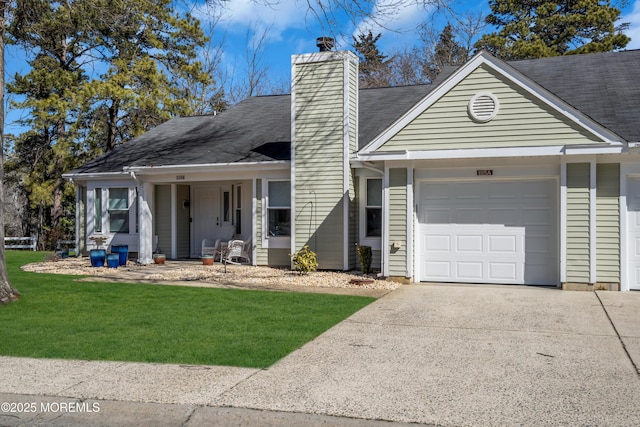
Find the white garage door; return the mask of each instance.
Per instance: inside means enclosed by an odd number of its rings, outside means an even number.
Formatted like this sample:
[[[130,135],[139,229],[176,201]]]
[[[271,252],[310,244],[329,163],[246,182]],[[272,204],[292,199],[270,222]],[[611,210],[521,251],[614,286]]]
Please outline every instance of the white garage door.
[[[628,269],[629,273],[629,285],[631,289],[640,290],[640,180],[636,179],[630,179],[628,183],[627,198],[629,241],[628,261],[629,263]]]
[[[557,285],[558,279],[557,197],[555,180],[516,180],[510,181],[456,182],[451,183],[435,182],[421,182],[419,189],[419,275],[421,281]]]

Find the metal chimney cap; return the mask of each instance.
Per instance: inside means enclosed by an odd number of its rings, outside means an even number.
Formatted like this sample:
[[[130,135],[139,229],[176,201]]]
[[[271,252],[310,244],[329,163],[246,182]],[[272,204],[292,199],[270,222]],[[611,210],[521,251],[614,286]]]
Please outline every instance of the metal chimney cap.
[[[316,39],[316,45],[319,49],[320,53],[321,52],[331,51],[335,45],[335,41],[334,38],[323,36]]]

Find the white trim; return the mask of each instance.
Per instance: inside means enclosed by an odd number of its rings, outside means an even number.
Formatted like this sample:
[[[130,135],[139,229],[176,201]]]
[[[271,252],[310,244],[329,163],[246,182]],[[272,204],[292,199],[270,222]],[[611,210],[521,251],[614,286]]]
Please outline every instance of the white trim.
[[[485,51],[481,51],[472,58],[427,95],[410,110],[367,145],[361,151],[366,153],[377,150],[401,130],[429,108],[478,68],[482,65],[486,65],[512,82],[571,121],[577,124],[604,141],[613,143],[617,142],[622,143],[623,139],[594,121],[530,79],[505,62],[498,59]]]
[[[350,111],[349,107],[350,91],[349,61],[344,61],[343,64],[343,157],[342,161],[343,175],[343,198],[342,196],[343,209],[343,270],[349,270],[349,254],[350,250],[349,245],[349,205],[350,185],[349,187],[350,169],[349,159],[350,151],[350,140],[349,136],[350,130]]]
[[[295,224],[296,210],[295,184],[296,164],[295,160],[296,136],[296,64],[306,62],[302,55],[294,56],[291,57],[291,88],[290,135],[291,142],[290,145],[290,175],[289,179],[291,184],[290,188],[291,196],[291,207],[292,211],[291,218],[291,237],[289,246],[290,254],[296,253],[296,228]],[[268,231],[266,232],[268,225],[265,221],[268,221],[266,214],[268,210],[267,203],[267,196],[265,189],[268,191],[268,187],[263,179],[263,217],[262,230],[263,247],[269,248]]]
[[[488,158],[520,157],[543,156],[582,155],[587,154],[591,155],[598,154],[620,154],[625,152],[624,146],[588,147],[582,146],[569,150],[570,146],[560,145],[553,146],[529,147],[489,148],[447,150],[420,150],[412,151],[404,150],[394,151],[360,152],[352,160],[353,163],[360,162],[402,160],[432,160],[447,159]]]
[[[262,214],[263,218],[262,225],[262,236],[263,248],[292,248],[295,244],[295,238],[293,225],[295,214],[293,203],[294,202],[290,201],[290,210],[291,224],[290,236],[269,236],[268,223],[269,198],[268,194],[269,186],[268,187],[269,182],[286,182],[290,180],[286,178],[281,178],[279,179],[262,179],[263,192],[262,195],[263,205]],[[292,187],[290,187],[290,195],[293,200],[294,193]],[[295,251],[291,251],[290,253],[295,253]]]
[[[383,224],[381,236],[381,260],[383,276],[388,277],[389,275],[389,261],[388,263],[389,255],[389,204],[390,200],[389,189],[389,175],[390,171],[388,165],[385,165],[384,174],[382,180],[383,201],[382,202],[382,224]]]
[[[177,252],[177,184],[171,184],[170,187],[171,209],[171,219],[170,217],[171,225],[171,253],[170,255],[171,259],[178,259]]]
[[[593,284],[597,282],[597,252],[596,248],[597,242],[596,227],[597,223],[596,212],[597,205],[596,204],[596,161],[594,158],[590,163],[590,181],[589,194],[590,198],[589,203],[589,223],[590,243],[589,241],[590,249],[590,266],[589,270],[590,274],[590,283]]]
[[[139,175],[147,175],[173,173],[195,173],[213,171],[218,171],[223,168],[228,172],[234,170],[244,170],[247,168],[254,170],[266,170],[281,169],[283,165],[288,165],[290,161],[279,161],[249,162],[213,163],[209,164],[177,165],[149,166],[137,166],[123,167],[123,171],[127,173],[134,172]],[[81,178],[86,175],[78,174]]]
[[[371,246],[372,250],[381,250],[382,244],[381,245],[382,237],[366,237],[366,219],[367,197],[367,181],[370,179],[379,179],[383,181],[383,176],[359,176],[359,183],[358,198],[360,201],[358,209],[358,215],[359,219],[358,224],[358,245]],[[381,212],[384,208],[384,201],[381,207]],[[382,199],[384,193],[381,196]]]
[[[563,160],[560,165],[560,222],[559,226],[560,240],[560,283],[566,283],[567,279],[567,261],[566,263],[567,255],[567,163]]]
[[[406,212],[406,226],[407,224],[406,243],[407,247],[406,254],[406,270],[405,277],[410,278],[414,281],[413,272],[413,263],[414,223],[414,211],[413,207],[414,201],[414,188],[413,184],[414,180],[414,171],[412,166],[406,168],[407,175],[406,192],[407,201]]]
[[[628,214],[627,203],[628,177],[628,166],[625,164],[620,164],[620,198],[619,196],[620,223],[620,291],[630,291],[629,275],[628,273],[629,263],[628,259],[630,251],[628,249],[629,240],[627,235],[628,231]]]
[[[252,196],[251,211],[252,209],[251,219],[252,225],[251,223],[252,230],[251,239],[252,243],[251,248],[251,257],[252,265],[257,266],[256,254],[257,256],[257,179],[253,177],[252,182]]]

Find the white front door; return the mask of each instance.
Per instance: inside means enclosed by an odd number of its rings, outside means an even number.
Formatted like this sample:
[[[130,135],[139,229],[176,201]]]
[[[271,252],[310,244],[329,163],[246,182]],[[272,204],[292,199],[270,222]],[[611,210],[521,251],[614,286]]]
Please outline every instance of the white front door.
[[[193,192],[193,207],[192,213],[194,238],[192,239],[191,256],[196,258],[200,255],[202,244],[202,240],[206,238],[212,239],[219,236],[221,223],[220,194],[220,187],[215,186],[209,187],[194,187]]]
[[[627,194],[628,228],[628,269],[629,285],[630,289],[640,290],[640,179],[629,179],[628,183]]]
[[[542,180],[489,181],[473,182],[421,182],[419,188],[419,276],[421,281],[554,285],[558,285],[557,183],[554,179]]]

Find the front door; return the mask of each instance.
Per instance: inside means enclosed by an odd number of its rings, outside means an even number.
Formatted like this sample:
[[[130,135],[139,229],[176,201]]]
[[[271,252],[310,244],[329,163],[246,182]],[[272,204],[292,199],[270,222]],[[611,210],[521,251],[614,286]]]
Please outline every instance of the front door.
[[[193,219],[193,236],[191,248],[191,257],[199,257],[201,253],[202,242],[205,238],[214,240],[224,236],[233,234],[233,229],[231,213],[231,186],[224,186],[215,185],[211,186],[193,187],[193,207],[192,211]]]

